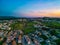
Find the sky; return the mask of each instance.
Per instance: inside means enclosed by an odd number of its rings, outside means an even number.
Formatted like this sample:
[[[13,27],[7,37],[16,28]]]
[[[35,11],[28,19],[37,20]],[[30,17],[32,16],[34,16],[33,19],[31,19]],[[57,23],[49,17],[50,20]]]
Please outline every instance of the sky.
[[[60,0],[0,0],[0,16],[11,16],[24,17],[60,17]]]

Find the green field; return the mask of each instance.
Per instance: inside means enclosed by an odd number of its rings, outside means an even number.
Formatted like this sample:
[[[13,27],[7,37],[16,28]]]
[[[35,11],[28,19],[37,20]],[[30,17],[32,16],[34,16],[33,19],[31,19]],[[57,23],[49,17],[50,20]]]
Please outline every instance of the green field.
[[[25,34],[32,32],[36,30],[36,27],[35,29],[33,25],[37,23],[31,22],[22,22],[24,23],[20,22],[17,22],[12,24],[11,25],[12,30],[23,30]]]
[[[60,29],[60,23],[56,22],[43,22],[43,25],[53,28],[58,29]]]

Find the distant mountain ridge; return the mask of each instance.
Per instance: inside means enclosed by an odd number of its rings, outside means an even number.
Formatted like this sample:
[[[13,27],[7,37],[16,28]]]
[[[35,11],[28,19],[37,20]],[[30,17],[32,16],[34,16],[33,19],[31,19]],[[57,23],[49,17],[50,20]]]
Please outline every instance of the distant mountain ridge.
[[[17,19],[17,17],[9,16],[0,16],[0,20],[6,20],[7,19],[8,20],[13,19]]]
[[[0,20],[7,20],[16,19],[27,18],[28,20],[28,17],[20,17],[8,16],[0,16]],[[45,20],[49,19],[47,20],[54,20],[52,19],[59,20],[60,20],[60,18],[56,18],[50,17],[33,17],[30,19],[35,19],[33,18],[40,19],[38,18]]]

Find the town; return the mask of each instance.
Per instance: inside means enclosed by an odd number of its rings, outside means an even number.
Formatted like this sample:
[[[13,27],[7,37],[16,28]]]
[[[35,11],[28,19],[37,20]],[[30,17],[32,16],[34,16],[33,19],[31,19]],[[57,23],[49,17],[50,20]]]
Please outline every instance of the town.
[[[12,19],[8,19],[4,20],[6,19],[1,19],[0,22],[0,45],[59,45],[60,43],[60,18],[49,18],[45,17],[43,18],[24,18]]]

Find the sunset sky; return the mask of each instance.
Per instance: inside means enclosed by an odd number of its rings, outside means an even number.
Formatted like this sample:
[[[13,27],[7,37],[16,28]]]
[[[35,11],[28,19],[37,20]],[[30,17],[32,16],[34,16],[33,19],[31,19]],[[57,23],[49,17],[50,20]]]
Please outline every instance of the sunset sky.
[[[60,0],[0,0],[0,16],[11,16],[24,17],[60,17]]]

